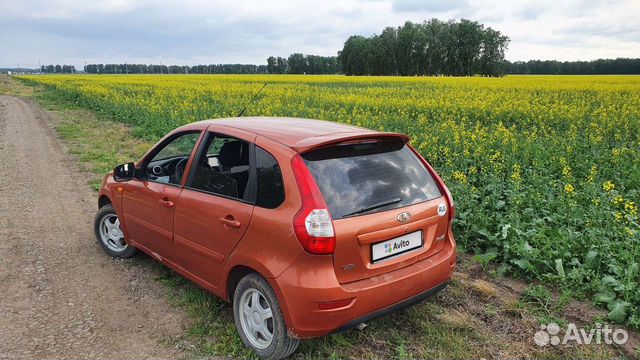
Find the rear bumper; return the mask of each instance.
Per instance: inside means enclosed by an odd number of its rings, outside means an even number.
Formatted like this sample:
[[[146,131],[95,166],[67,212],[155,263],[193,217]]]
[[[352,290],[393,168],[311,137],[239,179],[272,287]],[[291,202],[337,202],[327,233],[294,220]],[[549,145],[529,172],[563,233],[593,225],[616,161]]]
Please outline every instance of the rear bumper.
[[[347,331],[357,326],[358,324],[375,319],[406,308],[421,302],[433,296],[446,287],[450,283],[447,281],[431,289],[425,291],[408,299],[372,313],[351,321],[334,331],[335,332],[342,332]]]
[[[436,254],[413,264],[381,275],[345,284],[338,283],[335,275],[332,256],[314,256],[305,254],[299,257],[291,266],[275,279],[270,279],[279,299],[289,331],[290,335],[301,339],[322,336],[333,332],[346,330],[364,321],[393,312],[421,301],[433,295],[445,287],[451,278],[456,261],[455,246],[452,235],[446,247]],[[349,299],[353,299],[346,306],[328,310],[320,308],[319,303],[334,302]]]

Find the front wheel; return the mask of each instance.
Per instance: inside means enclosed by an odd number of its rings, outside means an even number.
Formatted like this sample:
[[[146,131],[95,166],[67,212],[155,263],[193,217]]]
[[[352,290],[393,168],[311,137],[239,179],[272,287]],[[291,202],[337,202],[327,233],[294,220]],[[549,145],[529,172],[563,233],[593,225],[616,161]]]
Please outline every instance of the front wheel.
[[[244,344],[255,352],[263,360],[277,360],[291,355],[297,348],[300,342],[298,339],[292,338],[288,335],[287,328],[275,294],[266,280],[256,273],[252,273],[241,279],[235,290],[233,301],[234,318],[236,327]]]
[[[96,215],[94,225],[95,235],[98,242],[107,254],[115,258],[127,258],[136,254],[137,250],[133,246],[129,246],[125,241],[123,233],[120,226],[120,221],[116,213],[111,204],[109,204],[99,209]]]

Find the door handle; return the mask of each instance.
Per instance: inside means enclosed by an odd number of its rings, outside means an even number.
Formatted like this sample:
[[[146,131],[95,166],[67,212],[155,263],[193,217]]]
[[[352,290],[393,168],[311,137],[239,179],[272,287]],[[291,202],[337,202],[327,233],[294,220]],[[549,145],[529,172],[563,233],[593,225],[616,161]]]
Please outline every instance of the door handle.
[[[241,223],[237,220],[236,220],[230,215],[226,216],[228,217],[221,218],[219,219],[220,221],[223,225],[235,228],[239,228],[241,225]]]
[[[169,198],[165,198],[158,201],[160,205],[164,207],[165,208],[170,208],[174,206],[174,202],[168,199]]]

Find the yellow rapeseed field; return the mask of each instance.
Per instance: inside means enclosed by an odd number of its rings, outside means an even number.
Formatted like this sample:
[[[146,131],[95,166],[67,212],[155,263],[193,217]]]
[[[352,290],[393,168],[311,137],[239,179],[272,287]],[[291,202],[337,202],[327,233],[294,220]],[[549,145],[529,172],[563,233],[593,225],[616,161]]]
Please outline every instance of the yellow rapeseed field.
[[[478,261],[497,264],[497,272],[541,279],[580,294],[594,295],[595,301],[608,307],[610,319],[640,328],[640,270],[640,230],[638,214],[640,183],[640,76],[510,76],[503,78],[293,76],[283,75],[131,75],[55,76],[26,76],[22,78],[51,87],[56,95],[133,126],[136,135],[155,140],[177,126],[202,119],[235,116],[265,82],[269,83],[258,100],[248,108],[245,115],[286,116],[323,119],[353,124],[378,130],[408,133],[412,138],[412,143],[438,170],[452,190],[459,210],[455,228],[461,248],[475,254]]]

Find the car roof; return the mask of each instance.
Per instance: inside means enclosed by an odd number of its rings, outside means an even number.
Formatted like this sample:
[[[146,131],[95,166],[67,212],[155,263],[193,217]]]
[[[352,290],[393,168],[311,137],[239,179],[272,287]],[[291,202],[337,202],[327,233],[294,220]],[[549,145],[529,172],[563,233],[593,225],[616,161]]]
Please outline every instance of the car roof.
[[[379,132],[364,128],[351,125],[328,121],[302,118],[278,117],[238,117],[234,118],[215,119],[200,121],[195,124],[208,125],[219,125],[239,129],[257,134],[278,142],[299,152],[303,152],[323,145],[345,140],[354,140],[364,138],[396,137],[407,143],[409,138],[403,134]]]

